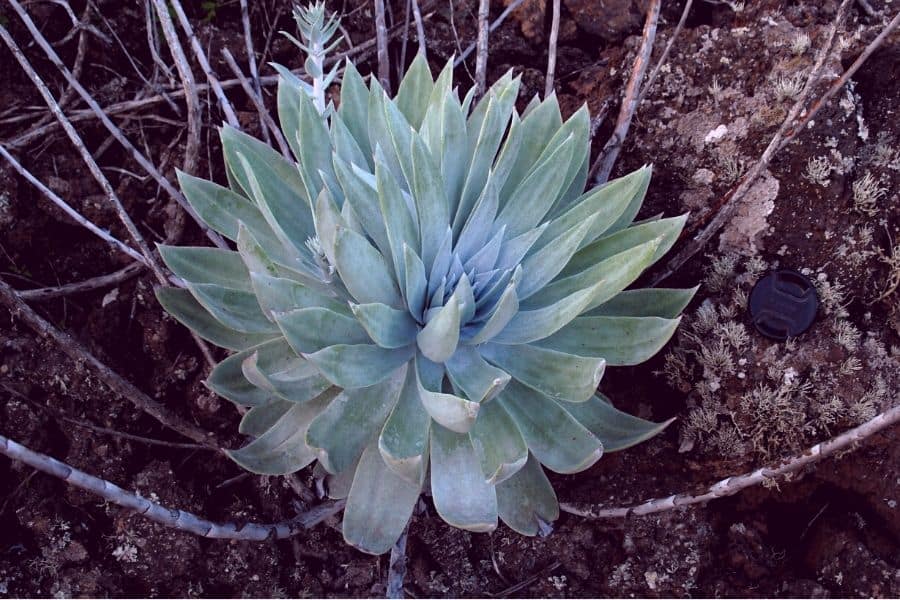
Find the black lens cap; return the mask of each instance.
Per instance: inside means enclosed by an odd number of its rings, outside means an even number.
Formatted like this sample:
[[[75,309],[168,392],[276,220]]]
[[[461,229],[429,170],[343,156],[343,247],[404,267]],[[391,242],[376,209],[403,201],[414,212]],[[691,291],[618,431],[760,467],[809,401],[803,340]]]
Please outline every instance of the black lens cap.
[[[791,269],[780,269],[769,273],[757,281],[750,294],[748,306],[753,325],[760,334],[772,339],[783,341],[790,337],[795,337],[807,331],[815,319],[818,310],[819,300],[815,287],[809,279],[799,272]]]

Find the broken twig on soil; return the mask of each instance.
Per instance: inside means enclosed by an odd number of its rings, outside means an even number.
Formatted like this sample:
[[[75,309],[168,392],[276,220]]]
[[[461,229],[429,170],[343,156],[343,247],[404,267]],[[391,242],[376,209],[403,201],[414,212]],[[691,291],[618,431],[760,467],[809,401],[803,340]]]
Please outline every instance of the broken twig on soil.
[[[204,431],[174,414],[166,407],[148,396],[96,358],[82,345],[69,334],[58,329],[41,317],[22,300],[8,284],[0,278],[0,304],[6,306],[13,316],[22,320],[42,338],[49,338],[56,342],[62,351],[75,361],[82,362],[92,369],[97,377],[113,391],[130,401],[137,408],[145,412],[167,427],[196,442],[214,449],[220,449],[220,444],[216,443],[212,433]]]
[[[785,136],[807,102],[813,89],[820,79],[827,58],[833,46],[837,31],[844,19],[852,0],[842,0],[825,42],[819,50],[803,89],[782,123],[759,158],[743,176],[734,188],[724,196],[718,209],[707,225],[672,258],[667,263],[665,268],[652,277],[649,282],[649,287],[654,287],[671,275],[706,245],[731,218],[738,207],[740,201],[752,188],[756,181],[769,165],[773,157],[784,145]],[[693,224],[693,230],[700,226]]]
[[[661,0],[651,0],[645,21],[640,48],[634,62],[613,133],[591,167],[588,177],[594,179],[595,185],[601,185],[607,182],[612,172],[615,163],[627,136],[631,121],[639,102],[639,96],[643,79],[648,65],[656,35],[660,9]]]
[[[643,515],[661,512],[679,507],[702,503],[735,494],[742,490],[797,471],[820,460],[843,450],[850,450],[852,445],[865,439],[884,429],[900,422],[900,405],[896,405],[859,426],[811,447],[804,452],[787,459],[777,466],[760,468],[752,472],[724,479],[712,485],[704,492],[699,494],[683,493],[650,500],[640,504],[624,507],[580,506],[573,503],[561,503],[560,508],[565,512],[592,519],[611,518],[623,518],[633,515]]]
[[[215,523],[189,512],[163,506],[126,490],[110,482],[88,474],[51,457],[34,451],[0,434],[0,452],[10,458],[24,463],[43,472],[59,478],[67,483],[98,495],[109,501],[125,508],[133,510],[143,517],[169,527],[208,538],[259,541],[288,538],[312,527],[343,509],[344,501],[340,500],[318,506],[287,521],[267,524],[251,523]]]
[[[684,26],[691,7],[693,0],[687,0],[679,20],[665,47],[663,52],[658,61],[650,73],[638,96],[637,105],[639,106],[651,88],[662,67],[666,62],[675,42]]]
[[[16,290],[19,297],[26,301],[43,301],[92,291],[109,286],[118,284],[139,274],[147,266],[142,262],[136,262],[110,274],[100,276],[81,281],[55,287],[49,287],[26,290]]]

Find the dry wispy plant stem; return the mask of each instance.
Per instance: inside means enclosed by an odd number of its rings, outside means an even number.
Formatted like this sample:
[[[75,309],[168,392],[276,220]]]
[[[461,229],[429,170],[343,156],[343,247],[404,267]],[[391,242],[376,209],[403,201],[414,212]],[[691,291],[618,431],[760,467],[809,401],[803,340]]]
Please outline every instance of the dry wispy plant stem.
[[[282,154],[290,160],[293,160],[288,146],[280,130],[266,109],[262,101],[261,97],[256,94],[250,83],[242,73],[233,56],[227,48],[222,48],[222,55],[230,69],[235,76],[240,81],[245,92],[256,108],[259,114],[262,126],[261,129],[266,132],[271,131]]]
[[[589,171],[589,177],[593,177],[596,185],[600,185],[608,181],[615,163],[627,136],[631,121],[638,104],[642,81],[646,72],[656,35],[660,9],[661,0],[651,0],[645,21],[640,48],[634,62],[629,80],[626,86],[624,95],[613,133]]]
[[[525,0],[513,0],[490,25],[489,32],[492,32],[497,29],[514,10],[524,3]],[[466,47],[454,61],[454,67],[459,66],[472,52],[476,50],[477,42],[475,42]]]
[[[702,503],[735,494],[744,489],[796,472],[805,467],[843,450],[852,450],[854,445],[882,430],[900,422],[900,404],[880,414],[863,424],[826,441],[813,446],[802,453],[787,459],[777,466],[760,468],[752,472],[724,479],[710,486],[705,492],[698,494],[684,493],[653,499],[637,505],[622,507],[583,506],[567,503],[561,503],[560,510],[588,518],[623,518],[633,515],[643,515],[661,512],[679,507]]]
[[[726,195],[721,206],[706,226],[673,257],[667,263],[665,267],[650,279],[649,286],[654,287],[670,276],[708,243],[731,218],[738,207],[740,201],[749,191],[758,178],[766,169],[777,151],[784,147],[785,137],[811,96],[812,90],[820,79],[827,58],[833,46],[837,31],[844,20],[852,0],[842,0],[825,42],[819,50],[815,61],[803,89],[782,123],[759,158],[744,175],[736,187]],[[801,119],[800,124],[807,122],[807,119]]]
[[[417,52],[427,59],[427,42],[425,34],[423,17],[417,0],[412,0],[412,5],[413,15],[415,23],[418,41],[418,48]]]
[[[81,281],[59,286],[25,290],[16,290],[19,297],[26,301],[43,301],[93,291],[118,284],[136,276],[147,266],[141,262],[135,262],[121,269],[109,274],[91,278]]]
[[[94,116],[99,119],[116,140],[126,148],[134,159],[166,192],[174,200],[192,217],[215,245],[221,248],[228,248],[222,237],[205,226],[178,190],[164,177],[150,160],[139,151],[113,122],[93,98],[67,68],[17,0],[8,0],[10,4],[18,14],[34,39],[49,59],[63,75],[67,81],[78,93],[89,107]],[[4,33],[4,40],[13,52],[24,59],[24,54],[5,29],[0,26]],[[193,162],[199,154],[199,129],[197,129],[197,138],[193,156],[186,148],[186,167],[188,158]],[[196,124],[199,128],[199,104],[198,102]],[[61,125],[65,128],[64,123],[57,118]],[[191,120],[189,114],[189,133]],[[189,96],[189,92],[186,88],[185,93]],[[197,91],[193,89],[195,98]],[[63,116],[63,120],[70,122]],[[36,75],[37,81],[41,81]]]
[[[650,73],[638,96],[637,104],[640,105],[646,95],[652,87],[662,67],[666,62],[675,42],[683,28],[692,5],[693,0],[687,0],[679,20],[658,61]]]
[[[390,69],[388,51],[388,37],[386,21],[384,0],[375,0],[375,15],[376,37],[378,64],[378,78],[379,82],[386,92],[390,93]]]
[[[0,154],[19,174],[33,185],[45,196],[75,221],[108,243],[116,249],[126,254],[144,265],[148,264],[146,258],[140,253],[116,238],[81,215],[66,202],[46,186],[19,163],[4,147],[0,144]]]
[[[240,0],[242,24],[245,41],[245,45],[248,57],[249,70],[253,84],[253,88],[258,96],[262,99],[262,91],[259,79],[256,57],[253,44],[252,35],[252,31],[249,16],[249,10],[247,0]]]
[[[229,125],[236,128],[240,128],[236,115],[230,102],[226,96],[209,62],[205,52],[196,36],[179,0],[168,0],[175,12],[181,27],[189,39],[191,48],[213,91]]]
[[[60,123],[99,185],[142,254],[146,263],[151,269],[158,281],[164,285],[168,284],[168,280],[162,268],[157,262],[146,242],[122,204],[109,181],[85,146],[83,141],[70,122],[68,121],[47,87],[5,28],[0,25],[0,35],[24,70],[37,88],[53,115]]]
[[[150,520],[172,528],[208,538],[259,541],[288,538],[310,528],[341,511],[345,505],[343,500],[323,504],[290,520],[272,524],[244,523],[215,523],[189,512],[163,506],[126,490],[110,482],[91,475],[46,455],[34,451],[0,434],[0,452],[10,458],[24,463],[38,470],[59,478],[69,484],[93,493],[115,504],[131,510]]]
[[[86,365],[112,390],[155,419],[163,425],[200,444],[215,449],[219,448],[212,434],[201,429],[177,416],[166,407],[148,396],[96,358],[81,344],[67,333],[58,329],[41,317],[22,300],[10,286],[0,279],[0,303],[8,309],[14,317],[21,319],[40,337],[53,340],[65,354],[75,361]]]
[[[187,136],[184,161],[182,168],[186,173],[193,175],[197,173],[197,158],[200,154],[201,134],[201,109],[198,91],[194,77],[183,48],[171,19],[165,0],[152,0],[159,22],[181,81],[187,107]]]
[[[476,91],[474,96],[481,97],[486,89],[486,82],[488,51],[489,24],[488,20],[490,5],[490,0],[479,0],[478,17],[478,26],[475,78]]]
[[[549,97],[554,89],[554,83],[557,55],[557,50],[560,20],[561,6],[561,0],[553,0],[551,29],[549,38],[548,57],[548,63],[546,75],[544,98]]]

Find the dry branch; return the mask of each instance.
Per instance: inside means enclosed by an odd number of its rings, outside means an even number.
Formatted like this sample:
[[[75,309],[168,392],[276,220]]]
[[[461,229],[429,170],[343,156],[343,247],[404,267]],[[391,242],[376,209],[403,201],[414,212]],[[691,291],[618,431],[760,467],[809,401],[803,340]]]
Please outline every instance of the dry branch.
[[[390,93],[390,72],[388,50],[388,37],[385,14],[385,7],[384,0],[375,0],[375,15],[376,37],[378,64],[378,80],[382,87],[386,92]]]
[[[640,48],[634,62],[629,80],[627,84],[614,131],[612,135],[590,169],[589,176],[594,178],[596,186],[602,184],[608,180],[621,149],[627,136],[631,121],[638,104],[642,81],[648,65],[656,35],[660,9],[661,0],[651,0],[645,21]]]
[[[475,83],[476,89],[475,96],[478,97],[482,96],[486,88],[486,79],[488,52],[488,48],[489,26],[488,21],[490,5],[490,0],[479,0],[478,19],[477,51],[476,56]]]
[[[427,58],[427,42],[424,27],[424,23],[420,7],[419,8],[418,0],[412,0],[412,5],[413,15],[416,27],[418,42],[418,48],[417,53],[421,54],[424,58]]]
[[[81,281],[59,286],[17,291],[18,296],[26,301],[43,301],[92,291],[121,283],[139,274],[146,265],[142,262],[131,264],[115,272]]]
[[[561,0],[553,0],[551,30],[549,38],[548,51],[548,63],[546,75],[544,98],[549,97],[554,89],[554,83],[557,55],[557,50],[560,20],[561,6]]]
[[[526,0],[513,0],[490,25],[487,31],[492,32],[498,28],[512,12],[522,4]],[[477,45],[477,41],[466,47],[454,61],[454,67],[460,66],[472,52],[476,50]]]
[[[675,42],[683,28],[692,5],[693,0],[686,0],[681,16],[658,61],[650,73],[638,96],[637,105],[639,106],[651,88],[662,67],[666,62]]]
[[[196,36],[179,0],[169,0],[170,4],[174,10],[182,28],[189,40],[191,48],[213,91],[229,125],[239,128],[237,117],[218,80],[199,41]]]
[[[217,449],[221,446],[214,441],[213,435],[180,418],[163,405],[148,396],[96,358],[81,344],[70,335],[58,329],[41,317],[22,300],[10,286],[0,279],[0,303],[6,307],[14,317],[21,319],[40,337],[50,339],[57,343],[60,349],[75,361],[86,364],[109,388],[129,401],[138,409],[148,414],[165,426],[202,445]]]
[[[288,538],[312,527],[343,509],[344,501],[340,500],[321,505],[290,520],[272,524],[244,523],[215,523],[189,512],[163,506],[126,490],[110,482],[88,474],[46,455],[34,451],[0,434],[0,452],[12,459],[20,461],[36,469],[59,478],[67,483],[98,495],[106,500],[131,510],[148,519],[169,527],[208,538],[259,541]]]
[[[566,512],[588,518],[623,518],[633,515],[643,515],[661,512],[679,507],[701,503],[735,494],[742,490],[794,472],[843,450],[852,450],[851,446],[900,421],[900,404],[882,413],[865,423],[831,439],[813,446],[802,453],[789,458],[776,466],[760,468],[752,472],[724,479],[710,486],[705,492],[698,494],[684,493],[653,499],[637,505],[622,507],[580,506],[570,503],[561,503],[560,508]]]
[[[744,175],[736,187],[726,194],[719,208],[707,225],[672,258],[667,262],[666,267],[651,278],[649,284],[652,288],[671,275],[710,241],[726,223],[730,221],[740,202],[768,166],[776,153],[784,147],[786,136],[808,101],[814,88],[821,78],[826,60],[833,46],[837,32],[846,15],[852,0],[842,0],[825,42],[819,50],[803,89],[782,123],[757,161]],[[900,12],[896,18],[885,28],[896,27]],[[879,36],[870,46],[883,41],[884,37]],[[842,77],[838,82],[847,81]],[[805,118],[800,123],[806,123]]]

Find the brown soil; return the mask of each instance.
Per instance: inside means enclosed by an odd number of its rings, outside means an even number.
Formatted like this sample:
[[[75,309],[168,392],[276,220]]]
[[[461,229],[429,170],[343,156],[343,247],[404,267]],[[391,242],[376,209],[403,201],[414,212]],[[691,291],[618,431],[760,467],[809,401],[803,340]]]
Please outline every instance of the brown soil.
[[[428,502],[410,526],[406,588],[410,596],[487,596],[526,581],[512,596],[871,596],[900,597],[900,453],[895,430],[887,430],[853,452],[823,462],[801,477],[700,507],[619,521],[590,521],[564,514],[547,538],[524,538],[501,526],[492,536],[465,533],[443,524]],[[669,285],[709,283],[712,258],[735,255],[738,266],[754,256],[770,265],[809,268],[814,278],[843,286],[846,315],[824,314],[792,352],[750,333],[748,356],[780,356],[814,384],[821,375],[803,348],[830,348],[836,364],[856,355],[830,341],[838,321],[851,323],[881,359],[864,362],[851,377],[829,379],[848,400],[878,378],[886,381],[888,396],[873,399],[869,408],[882,411],[897,393],[900,310],[897,293],[877,301],[889,271],[877,252],[900,240],[898,121],[900,44],[895,35],[861,70],[850,93],[833,101],[768,170],[776,185],[759,191],[741,212],[744,218],[679,271]],[[321,526],[291,541],[258,544],[208,540],[163,528],[5,458],[0,461],[0,596],[384,596],[388,561],[351,550],[334,528]],[[791,102],[775,96],[773,77],[791,77],[809,66],[838,3],[750,0],[739,13],[722,4],[697,2],[674,51],[632,124],[616,173],[654,162],[654,179],[641,217],[692,211],[692,223],[705,218],[733,182],[734,165],[748,167],[769,141]],[[150,445],[86,430],[59,419],[59,415],[162,441],[184,441],[107,389],[85,366],[73,362],[6,312],[0,311],[0,433],[145,496],[219,520],[281,520],[304,508],[280,478],[243,477],[235,464],[206,452]],[[722,436],[690,434],[690,414],[718,401],[741,424],[748,385],[736,376],[723,379],[716,394],[672,383],[666,357],[687,342],[678,339],[645,365],[610,370],[601,387],[619,406],[647,418],[682,417],[668,432],[636,448],[606,457],[584,474],[552,477],[561,500],[620,504],[695,489],[828,437],[822,430],[804,430],[764,450],[743,441],[731,454],[721,451]],[[204,388],[205,363],[184,328],[165,316],[152,294],[153,279],[146,273],[114,287],[34,305],[46,319],[77,337],[103,362],[181,416],[214,433],[233,448],[241,443],[234,408]],[[4,280],[21,289],[74,282],[116,270],[128,262],[55,209],[4,163],[0,165],[0,271]],[[616,1],[621,18],[612,20],[591,3],[564,0],[556,87],[567,113],[585,101],[595,111],[608,99],[614,108],[638,46],[641,2]],[[126,240],[127,235],[66,138],[55,130],[16,152],[26,167],[96,223]],[[530,0],[492,36],[488,80],[511,67],[523,74],[522,106],[543,87],[549,20],[542,0]],[[171,232],[177,209],[114,143],[98,158],[147,240],[160,241]],[[145,87],[119,46],[90,35],[81,81],[103,105],[132,99]],[[115,118],[170,176],[183,159],[183,119],[164,103]],[[47,113],[33,87],[5,48],[0,53],[0,140],[7,142],[39,123]],[[435,68],[476,37],[475,2],[419,2],[426,8],[429,58]],[[242,65],[246,61],[237,1],[184,3],[217,71],[225,77],[218,49],[226,45]],[[143,73],[153,70],[141,3],[96,2]],[[845,30],[846,46],[828,68],[838,72],[852,62],[882,24],[854,7]],[[7,4],[0,17],[56,94],[67,88]],[[225,180],[214,126],[222,120],[213,100],[204,96],[204,143],[199,174]],[[269,31],[293,30],[287,1],[250,3],[258,50]],[[369,2],[330,2],[357,45],[374,36]],[[31,3],[28,9],[49,40],[61,40],[71,27],[64,11],[53,3]],[[869,171],[888,189],[871,215],[854,209],[853,183]],[[685,321],[687,327],[704,301],[723,305],[740,283],[741,266],[724,275],[725,286],[702,288]],[[291,44],[275,33],[267,58],[296,68],[302,63]],[[239,89],[228,92],[247,131],[258,134],[256,111]],[[682,3],[665,3],[654,63],[680,14]],[[822,185],[804,178],[809,160],[824,156],[836,166]],[[104,146],[108,134],[93,120],[77,126],[94,153]],[[203,235],[189,222],[177,242],[202,245]],[[69,65],[75,58],[78,35],[56,48]],[[455,74],[463,87],[471,85],[472,60]],[[596,132],[595,152],[610,133],[612,117]],[[852,410],[833,425],[832,435],[854,424]],[[800,53],[790,46],[804,32],[812,47]],[[897,10],[889,1],[868,0],[882,14]],[[811,393],[800,417],[820,414]],[[751,380],[766,367],[762,358],[746,367]],[[402,21],[405,2],[392,1],[393,20]],[[357,61],[363,73],[375,69],[369,54]],[[391,44],[392,60],[400,63],[400,38]],[[721,124],[727,132],[715,141],[707,135]],[[410,40],[405,60],[412,60],[416,42]],[[748,324],[742,312],[726,318]],[[95,14],[91,24],[109,33]],[[71,2],[77,16],[85,2]]]

